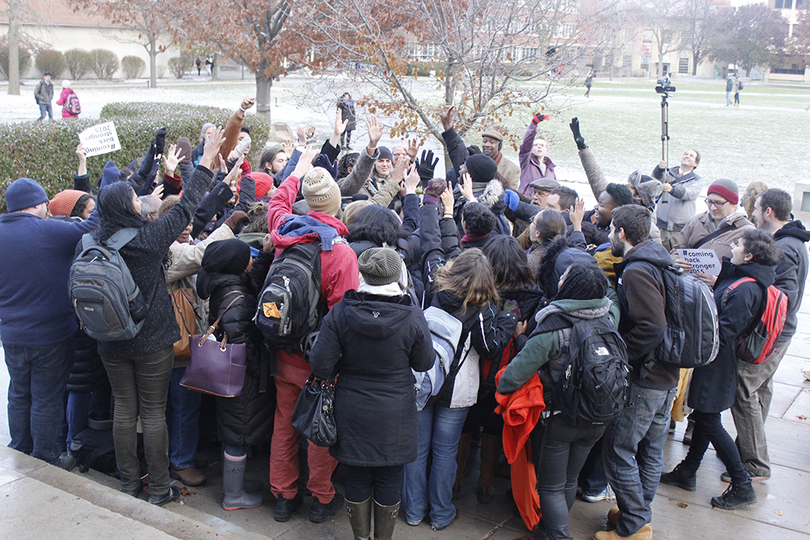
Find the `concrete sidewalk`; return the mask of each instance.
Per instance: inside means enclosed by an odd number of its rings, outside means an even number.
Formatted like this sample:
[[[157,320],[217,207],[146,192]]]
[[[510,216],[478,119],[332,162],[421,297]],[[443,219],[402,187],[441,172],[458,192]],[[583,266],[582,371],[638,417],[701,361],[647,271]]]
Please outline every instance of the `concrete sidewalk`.
[[[324,524],[314,525],[306,517],[312,499],[307,498],[303,509],[287,523],[275,523],[269,489],[265,488],[266,505],[253,510],[227,512],[221,509],[221,467],[218,462],[203,470],[210,480],[201,488],[184,489],[183,501],[160,508],[147,504],[145,491],[138,500],[120,493],[118,480],[97,472],[67,472],[9,449],[5,401],[9,374],[0,368],[0,445],[0,538],[12,540],[71,539],[238,539],[328,540],[353,538],[345,510]],[[773,463],[773,478],[754,484],[760,502],[741,511],[729,512],[710,508],[710,498],[723,492],[728,485],[719,480],[725,467],[710,449],[698,474],[698,491],[690,493],[671,486],[661,485],[654,503],[653,527],[655,540],[742,539],[788,540],[810,539],[810,407],[810,383],[803,378],[801,370],[810,368],[810,300],[805,298],[799,320],[799,330],[775,377],[774,400],[767,425],[770,455]],[[514,515],[506,496],[508,480],[497,479],[495,500],[490,505],[478,505],[475,494],[478,465],[476,452],[472,452],[461,500],[455,501],[461,514],[458,520],[444,531],[434,532],[427,523],[411,528],[401,519],[393,536],[397,539],[531,540],[532,536]],[[572,534],[575,539],[588,539],[605,525],[605,515],[613,503],[605,502],[589,504],[577,499],[571,513]],[[688,448],[681,443],[684,424],[680,424],[676,434],[667,440],[664,469],[668,471],[682,459]],[[256,455],[248,464],[248,476],[262,479],[267,487],[267,454]],[[725,427],[733,432],[733,422],[728,412],[724,418]]]

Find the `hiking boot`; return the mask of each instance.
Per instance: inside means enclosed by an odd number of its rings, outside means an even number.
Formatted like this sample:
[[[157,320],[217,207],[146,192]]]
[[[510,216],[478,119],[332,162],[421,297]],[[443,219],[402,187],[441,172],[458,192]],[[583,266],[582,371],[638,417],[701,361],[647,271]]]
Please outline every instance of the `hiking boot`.
[[[303,503],[303,498],[299,492],[291,499],[285,499],[282,495],[278,495],[274,512],[274,520],[278,522],[284,522],[289,521],[292,515],[296,510],[300,509]]]
[[[626,537],[618,535],[615,531],[602,531],[598,532],[594,535],[593,540],[652,540],[653,536],[651,526],[649,523],[642,527],[634,534]]]
[[[176,486],[172,485],[169,488],[168,492],[162,495],[158,495],[150,494],[148,498],[148,502],[154,505],[162,506],[170,502],[178,500],[181,495],[180,489]]]
[[[669,473],[661,474],[660,483],[670,485],[676,486],[687,491],[693,492],[696,491],[696,474],[687,469],[683,462],[678,465]]]
[[[336,492],[331,502],[324,504],[319,501],[316,497],[313,497],[313,504],[309,513],[309,520],[314,523],[321,523],[325,521],[330,517],[336,514],[343,507],[344,501],[344,496]]]
[[[615,527],[622,515],[621,511],[618,507],[614,507],[609,510],[607,516],[607,520],[609,524]]]
[[[682,442],[685,445],[691,445],[692,437],[694,429],[695,422],[689,421],[685,430]]]
[[[712,507],[725,510],[731,510],[753,504],[757,502],[757,497],[750,480],[744,483],[736,484],[732,483],[728,488],[721,496],[712,498],[711,503]]]
[[[755,475],[749,471],[745,470],[750,480],[757,482],[766,481],[770,479],[770,475],[767,476],[763,475]],[[721,481],[728,483],[732,483],[731,477],[728,472],[723,472],[721,475]]]
[[[173,479],[178,480],[185,485],[189,487],[197,487],[206,483],[207,479],[199,470],[194,467],[188,467],[183,469],[178,469],[170,468],[170,477]]]

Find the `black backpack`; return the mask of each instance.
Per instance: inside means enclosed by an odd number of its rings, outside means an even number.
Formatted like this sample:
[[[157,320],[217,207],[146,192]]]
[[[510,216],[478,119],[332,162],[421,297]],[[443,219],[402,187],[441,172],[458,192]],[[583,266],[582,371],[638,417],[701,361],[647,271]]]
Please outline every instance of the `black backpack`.
[[[548,410],[557,411],[573,423],[581,425],[604,425],[616,417],[625,402],[629,370],[626,345],[608,315],[593,319],[583,319],[557,312],[548,316],[539,324],[532,335],[554,331],[561,331],[562,345],[559,355],[549,360],[539,372],[545,388],[550,386],[551,403],[546,405]]]
[[[106,474],[113,474],[117,471],[114,442],[112,432],[112,421],[107,422],[88,422],[89,425],[74,436],[70,444],[71,453],[77,460],[80,472],[86,472],[91,468]]]
[[[325,303],[321,301],[321,265],[320,260],[321,242],[295,244],[287,248],[273,261],[258,299],[257,310],[254,319],[256,326],[263,334],[267,348],[271,350],[281,349],[291,353],[302,352],[307,338],[319,329],[323,317],[327,311]]]
[[[715,359],[719,350],[719,338],[718,315],[713,293],[707,285],[692,275],[683,273],[680,269],[674,266],[661,267],[666,300],[665,311],[667,326],[663,340],[655,350],[655,359],[677,365],[683,368],[693,368],[707,365]]]

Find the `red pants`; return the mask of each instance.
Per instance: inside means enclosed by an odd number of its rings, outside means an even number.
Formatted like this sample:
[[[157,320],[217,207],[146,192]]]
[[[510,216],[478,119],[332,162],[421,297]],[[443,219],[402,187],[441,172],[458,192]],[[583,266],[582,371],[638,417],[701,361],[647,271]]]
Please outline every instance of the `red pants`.
[[[272,493],[276,497],[280,495],[287,499],[292,499],[298,493],[297,482],[299,475],[298,451],[300,436],[291,425],[293,410],[298,397],[311,371],[279,361],[278,366],[278,374],[275,379],[277,393],[276,397],[277,401],[274,420],[274,429],[271,446],[269,479]],[[316,446],[310,442],[308,448],[309,479],[307,487],[322,505],[332,501],[335,491],[331,478],[338,462],[328,454],[330,449]]]

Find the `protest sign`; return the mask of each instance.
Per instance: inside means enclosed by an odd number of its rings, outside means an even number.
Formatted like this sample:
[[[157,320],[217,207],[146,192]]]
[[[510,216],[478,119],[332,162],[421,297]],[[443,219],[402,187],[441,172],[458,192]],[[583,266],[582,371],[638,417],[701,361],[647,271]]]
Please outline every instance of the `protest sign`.
[[[89,157],[103,154],[122,149],[121,147],[113,121],[90,127],[79,134],[79,139],[86,149],[86,156]]]
[[[713,249],[677,249],[679,258],[690,263],[691,267],[690,273],[703,273],[716,276],[719,275],[722,264],[716,253]]]

